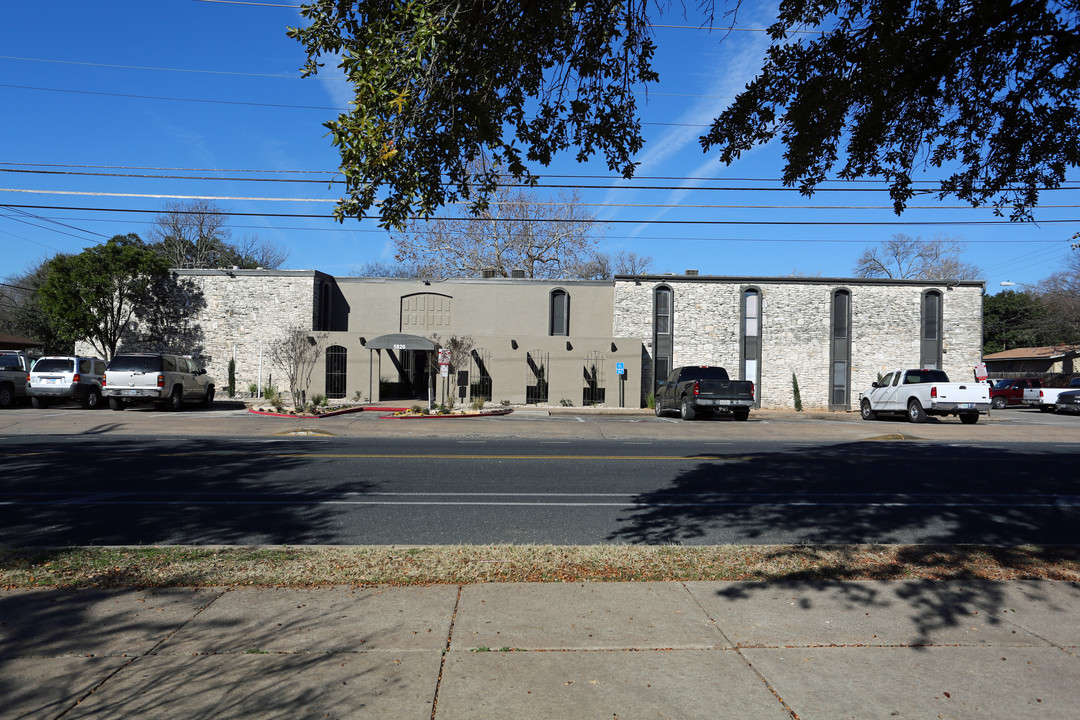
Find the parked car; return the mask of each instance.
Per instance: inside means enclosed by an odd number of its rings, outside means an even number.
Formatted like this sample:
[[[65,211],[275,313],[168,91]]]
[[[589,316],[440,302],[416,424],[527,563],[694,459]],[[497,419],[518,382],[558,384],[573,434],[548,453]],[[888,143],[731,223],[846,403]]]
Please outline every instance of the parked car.
[[[666,379],[659,383],[655,395],[655,414],[659,417],[669,411],[678,411],[683,420],[693,420],[697,414],[705,411],[730,413],[736,420],[746,420],[754,403],[754,385],[752,381],[730,380],[725,368],[709,366],[688,366],[675,368]]]
[[[1074,414],[1080,413],[1080,390],[1069,390],[1058,393],[1055,408],[1056,412]]]
[[[26,397],[27,376],[31,366],[31,361],[27,353],[6,351],[0,353],[0,408],[9,407],[15,403],[18,398]]]
[[[1043,384],[1041,378],[1008,378],[997,381],[990,391],[991,405],[993,409],[1002,409],[1008,406],[1024,406],[1024,391],[1031,388],[1041,388]]]
[[[1068,390],[1080,388],[1080,377],[1071,379],[1069,385],[1063,388],[1032,388],[1025,391],[1024,398],[1025,404],[1031,407],[1038,407],[1041,412],[1051,412],[1055,410],[1059,394]]]
[[[928,415],[957,415],[964,424],[973,424],[977,422],[980,414],[988,412],[990,407],[989,385],[979,382],[952,383],[944,371],[935,369],[898,369],[887,374],[878,382],[872,383],[871,389],[863,394],[860,404],[862,419],[872,420],[882,413],[906,414],[910,422],[919,423],[924,422]]]
[[[123,410],[128,405],[134,404],[157,403],[166,409],[179,410],[185,402],[200,402],[208,408],[212,403],[215,391],[214,379],[194,361],[184,356],[165,354],[126,353],[117,355],[108,363],[103,384],[103,393],[113,410]]]
[[[95,357],[61,356],[48,356],[38,359],[34,364],[27,378],[27,392],[35,408],[41,408],[56,400],[78,400],[85,408],[94,409],[102,404],[101,389],[106,366],[104,361]]]

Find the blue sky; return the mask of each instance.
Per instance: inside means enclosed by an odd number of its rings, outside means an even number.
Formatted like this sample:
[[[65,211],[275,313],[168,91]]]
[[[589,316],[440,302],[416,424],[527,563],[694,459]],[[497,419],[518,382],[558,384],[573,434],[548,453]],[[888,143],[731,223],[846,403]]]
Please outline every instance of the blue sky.
[[[318,78],[298,79],[304,51],[284,30],[301,22],[296,8],[267,3],[184,0],[85,2],[6,3],[0,55],[0,249],[0,276],[8,276],[59,252],[75,252],[120,233],[144,234],[165,202],[199,195],[238,215],[229,222],[235,239],[253,233],[288,250],[287,267],[347,275],[368,262],[394,262],[389,235],[371,220],[336,223],[329,216],[340,190],[330,185],[338,160],[321,124],[349,102],[350,89],[329,66]],[[915,237],[956,237],[967,243],[966,261],[983,268],[988,292],[999,292],[1003,281],[1032,285],[1059,268],[1080,225],[1080,176],[1073,172],[1071,188],[1045,193],[1034,224],[1004,223],[987,209],[972,209],[955,200],[920,199],[899,219],[880,183],[827,183],[810,199],[780,185],[780,151],[775,145],[756,149],[728,168],[702,152],[697,137],[757,69],[767,39],[762,32],[710,33],[696,28],[696,18],[674,9],[656,20],[658,82],[639,97],[646,140],[636,181],[620,181],[601,164],[578,165],[570,153],[539,173],[551,184],[582,186],[581,195],[597,218],[609,223],[603,231],[605,249],[652,255],[657,273],[698,269],[702,274],[769,276],[799,274],[846,277],[862,250],[900,233]],[[742,27],[763,28],[771,21],[770,6],[744,4],[739,19]]]

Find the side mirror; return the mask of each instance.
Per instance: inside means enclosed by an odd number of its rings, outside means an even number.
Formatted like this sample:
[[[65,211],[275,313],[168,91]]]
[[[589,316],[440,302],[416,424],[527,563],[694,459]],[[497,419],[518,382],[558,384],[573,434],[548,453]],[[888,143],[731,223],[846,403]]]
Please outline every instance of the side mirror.
[[[875,381],[876,382],[872,382],[871,386],[872,388],[876,388],[880,387],[879,383]]]

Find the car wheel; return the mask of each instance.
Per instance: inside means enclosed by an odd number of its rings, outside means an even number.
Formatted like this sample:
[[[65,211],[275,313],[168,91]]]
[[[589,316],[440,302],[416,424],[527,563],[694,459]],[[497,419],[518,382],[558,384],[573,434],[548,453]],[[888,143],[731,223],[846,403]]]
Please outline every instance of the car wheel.
[[[92,388],[83,398],[82,404],[85,409],[98,409],[101,405],[101,396],[99,392],[96,388]]]
[[[916,399],[914,399],[909,402],[907,415],[910,422],[915,423],[922,423],[926,421],[926,415],[921,403]]]
[[[117,411],[121,411],[125,409],[125,405],[123,401],[119,398],[111,397],[109,400],[109,406],[112,410]]]
[[[732,412],[733,416],[736,421],[744,421],[748,420],[749,414],[749,410],[733,410]]]
[[[696,414],[688,399],[683,398],[681,402],[680,413],[681,418],[685,421],[690,421],[694,419]]]
[[[654,410],[656,417],[662,417],[663,413],[662,402],[657,399],[654,405]]]
[[[993,398],[991,405],[993,409],[1004,409],[1008,403],[1005,398],[1001,396],[998,396]]]
[[[215,395],[215,388],[212,386],[208,386],[205,396],[202,403],[204,407],[208,408],[212,407]]]
[[[175,387],[172,394],[166,403],[165,408],[170,411],[177,411],[181,409],[183,404],[183,390],[179,387]]]
[[[0,385],[0,408],[6,408],[11,406],[14,402],[14,391],[13,387],[7,384]]]
[[[48,407],[48,401],[44,398],[36,397],[32,397],[31,400],[32,407],[36,409],[42,409]]]
[[[876,414],[872,409],[870,401],[866,399],[864,399],[861,404],[860,410],[862,419],[868,421],[876,420]]]
[[[976,413],[960,413],[959,416],[960,419],[963,424],[974,424],[978,422],[979,417],[979,413],[975,412]]]

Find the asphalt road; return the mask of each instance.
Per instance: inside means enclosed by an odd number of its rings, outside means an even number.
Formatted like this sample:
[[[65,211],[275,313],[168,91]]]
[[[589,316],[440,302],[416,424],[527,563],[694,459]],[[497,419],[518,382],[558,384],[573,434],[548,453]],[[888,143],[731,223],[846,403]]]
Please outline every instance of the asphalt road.
[[[520,416],[516,419],[435,423],[372,422],[374,417],[319,421],[315,436],[303,423],[254,417],[239,412],[127,413],[60,411],[48,415],[19,411],[0,418],[0,545],[277,544],[413,544],[506,543],[597,544],[611,543],[754,544],[781,543],[1080,543],[1080,490],[1077,482],[1080,430],[1035,415],[1027,424],[1019,416],[969,427],[951,420],[919,426],[759,414],[750,422],[671,423],[648,416]]]

